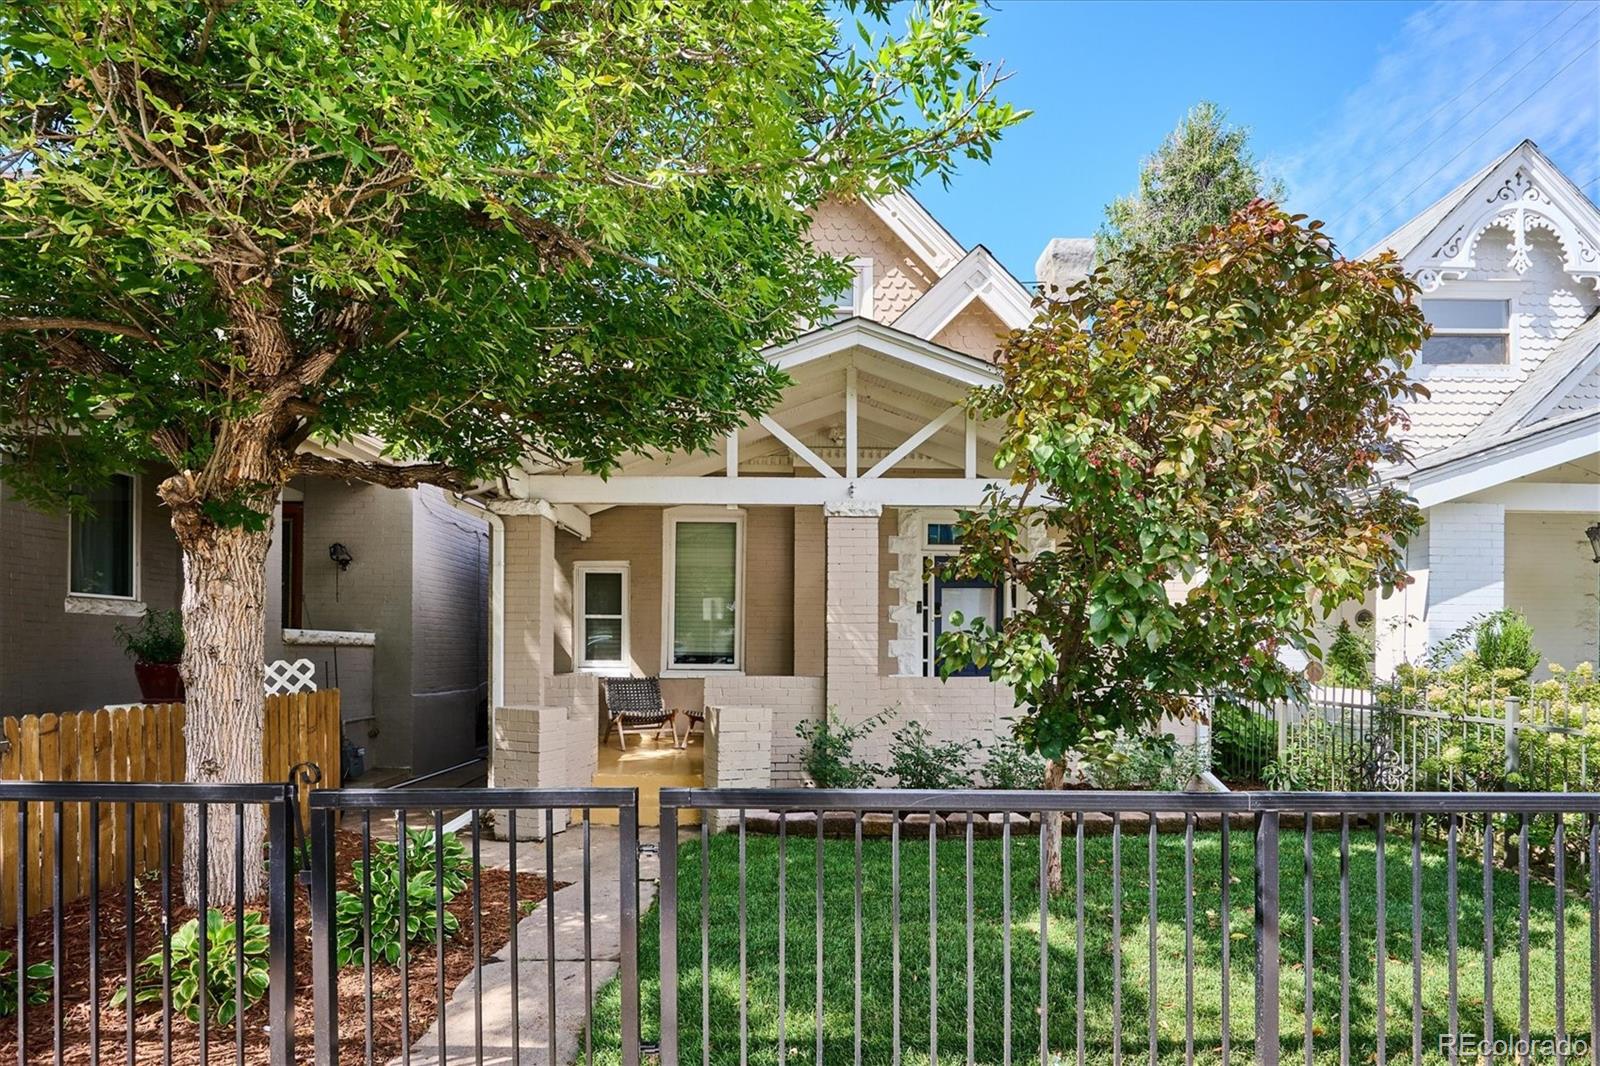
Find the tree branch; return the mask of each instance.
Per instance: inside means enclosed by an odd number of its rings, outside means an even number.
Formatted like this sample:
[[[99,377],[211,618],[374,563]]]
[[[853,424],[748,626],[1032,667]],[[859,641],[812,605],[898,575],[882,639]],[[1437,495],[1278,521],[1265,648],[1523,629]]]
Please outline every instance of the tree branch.
[[[18,317],[0,319],[0,333],[5,333],[42,330],[68,330],[124,336],[154,344],[160,343],[155,336],[136,326],[75,317]]]
[[[293,475],[332,477],[396,488],[414,488],[424,484],[429,484],[455,491],[465,491],[469,486],[456,469],[446,464],[436,463],[393,465],[381,463],[333,459],[302,453],[297,455],[289,466]]]

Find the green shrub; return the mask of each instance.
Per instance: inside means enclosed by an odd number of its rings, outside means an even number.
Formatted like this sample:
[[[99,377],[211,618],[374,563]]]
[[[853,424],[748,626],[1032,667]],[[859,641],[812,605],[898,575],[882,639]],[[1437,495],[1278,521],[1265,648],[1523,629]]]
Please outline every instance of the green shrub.
[[[1029,751],[1013,737],[1005,737],[990,747],[982,769],[982,776],[988,788],[1004,790],[1037,790],[1044,786],[1046,763],[1041,757]]]
[[[1109,790],[1181,791],[1187,787],[1195,776],[1210,767],[1205,753],[1187,745],[1181,745],[1171,735],[1131,735],[1119,733],[1098,751],[1088,753],[1090,779],[1096,787]]]
[[[895,708],[888,708],[857,723],[848,725],[830,707],[823,719],[802,721],[796,727],[796,735],[807,744],[801,758],[801,767],[816,788],[873,788],[884,772],[880,765],[854,759],[854,747],[895,714]]]
[[[1211,767],[1225,782],[1243,782],[1264,778],[1266,766],[1277,756],[1277,729],[1274,720],[1245,706],[1219,699],[1214,706],[1211,723]]]
[[[235,922],[222,911],[214,908],[207,911],[207,954],[203,971],[201,967],[198,918],[185,923],[170,937],[172,1005],[175,1012],[197,1024],[200,1019],[200,989],[203,981],[212,1023],[223,1025],[232,1022],[240,1010],[247,1010],[266,994],[269,977],[269,925],[258,912],[245,912],[243,927],[244,972],[242,981],[244,1004],[238,1004],[235,995],[239,944]],[[163,954],[158,950],[140,962],[133,996],[136,1003],[163,1002]],[[125,986],[113,997],[113,1006],[126,1002],[129,989]]]
[[[1369,687],[1373,682],[1374,648],[1370,625],[1354,629],[1342,619],[1328,648],[1324,684],[1335,686],[1361,688]]]
[[[1539,667],[1542,657],[1533,643],[1533,629],[1522,613],[1508,609],[1493,613],[1477,623],[1475,629],[1474,648],[1478,661],[1491,672],[1506,669],[1517,669],[1525,676],[1530,675]]]
[[[436,852],[432,830],[422,829],[407,832],[406,879],[401,883],[398,846],[388,841],[373,845],[370,879],[370,902],[365,908],[361,891],[339,891],[335,903],[337,965],[341,967],[361,962],[364,948],[364,911],[370,909],[372,957],[391,965],[398,964],[407,945],[434,942],[439,925],[448,936],[459,930],[459,920],[447,911],[436,921]],[[445,905],[465,888],[472,866],[464,844],[452,833],[443,836],[443,879],[440,883]],[[367,875],[363,861],[352,864],[356,883],[362,886]],[[402,937],[400,918],[402,892],[406,902],[406,928]]]
[[[914,721],[908,723],[896,733],[890,751],[889,773],[896,778],[899,788],[941,790],[971,788],[972,776],[967,764],[980,747],[973,741],[936,741],[931,733],[922,723]]]
[[[16,968],[12,963],[15,953],[0,948],[0,1017],[16,1015],[18,1005],[18,980]],[[53,966],[48,963],[36,963],[26,968],[25,978],[27,985],[26,1002],[31,1005],[42,1003],[50,998],[50,988],[43,983],[55,976]]]
[[[128,655],[137,662],[149,664],[169,664],[181,662],[185,646],[185,642],[181,613],[177,610],[148,609],[134,627],[119,625],[115,627],[116,638]]]

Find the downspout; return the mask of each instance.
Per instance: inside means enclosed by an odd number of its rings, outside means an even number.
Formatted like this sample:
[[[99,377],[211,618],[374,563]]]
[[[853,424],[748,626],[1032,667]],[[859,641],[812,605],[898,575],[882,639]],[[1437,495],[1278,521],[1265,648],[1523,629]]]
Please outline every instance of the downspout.
[[[488,676],[490,732],[488,750],[488,768],[490,784],[494,782],[494,717],[498,708],[504,704],[504,647],[505,529],[502,517],[482,503],[457,494],[448,496],[453,507],[486,521],[490,529],[489,546],[490,579],[488,607],[489,619],[489,639]]]

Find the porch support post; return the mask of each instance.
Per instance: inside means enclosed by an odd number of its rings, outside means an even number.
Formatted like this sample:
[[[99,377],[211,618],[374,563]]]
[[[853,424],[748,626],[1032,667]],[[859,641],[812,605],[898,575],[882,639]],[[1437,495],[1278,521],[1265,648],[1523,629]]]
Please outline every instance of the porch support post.
[[[877,711],[879,660],[879,526],[882,508],[870,505],[837,505],[826,509],[826,703],[850,721]]]
[[[503,635],[504,699],[508,705],[540,706],[545,703],[550,679],[554,673],[555,559],[556,523],[549,517],[536,514],[504,515],[505,626]]]

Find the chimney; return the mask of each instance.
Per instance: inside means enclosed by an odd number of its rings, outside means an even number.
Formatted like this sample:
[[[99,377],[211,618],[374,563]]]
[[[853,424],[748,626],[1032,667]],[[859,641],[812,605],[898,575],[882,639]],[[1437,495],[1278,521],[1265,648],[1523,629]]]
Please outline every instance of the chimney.
[[[1060,295],[1073,285],[1087,277],[1094,265],[1095,251],[1093,238],[1075,238],[1060,237],[1051,239],[1036,261],[1035,273],[1039,289],[1045,296]]]

